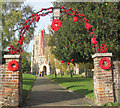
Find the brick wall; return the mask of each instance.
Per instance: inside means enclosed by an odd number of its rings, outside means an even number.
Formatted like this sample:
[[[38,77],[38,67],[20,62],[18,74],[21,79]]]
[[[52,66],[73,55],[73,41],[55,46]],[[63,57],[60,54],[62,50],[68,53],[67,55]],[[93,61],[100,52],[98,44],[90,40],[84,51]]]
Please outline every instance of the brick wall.
[[[4,80],[2,86],[3,90],[4,89],[3,95],[2,99],[3,97],[3,106],[19,106],[19,104],[20,104],[22,100],[21,101],[22,97],[21,99],[22,89],[22,74],[20,70],[21,70],[21,62],[20,55],[4,55],[4,56],[6,63],[4,65],[5,72],[4,75]],[[14,72],[7,69],[9,68],[7,66],[8,64],[11,60],[14,60],[18,62],[19,64],[19,70]]]
[[[4,106],[3,105],[3,98],[4,90],[3,85],[4,79],[5,75],[4,77],[5,71],[4,64],[1,64],[0,67],[0,107]]]
[[[103,70],[101,67],[100,69],[99,62],[102,57],[107,57],[111,62],[111,58],[112,54],[110,53],[103,53],[105,54],[101,53],[97,53],[92,56],[94,60],[94,94],[95,102],[97,105],[101,105],[108,102],[114,102],[113,87],[112,75],[112,71],[111,68],[108,70]]]
[[[120,103],[120,61],[114,61],[113,64],[113,68],[112,66],[113,70],[113,74],[114,88],[114,92],[115,100]]]

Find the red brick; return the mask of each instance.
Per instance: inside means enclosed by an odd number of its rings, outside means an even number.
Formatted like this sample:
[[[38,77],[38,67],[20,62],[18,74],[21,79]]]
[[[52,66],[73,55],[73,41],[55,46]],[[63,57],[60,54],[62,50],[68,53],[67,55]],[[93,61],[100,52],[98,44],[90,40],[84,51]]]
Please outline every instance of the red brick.
[[[10,82],[20,82],[17,80],[13,80]]]

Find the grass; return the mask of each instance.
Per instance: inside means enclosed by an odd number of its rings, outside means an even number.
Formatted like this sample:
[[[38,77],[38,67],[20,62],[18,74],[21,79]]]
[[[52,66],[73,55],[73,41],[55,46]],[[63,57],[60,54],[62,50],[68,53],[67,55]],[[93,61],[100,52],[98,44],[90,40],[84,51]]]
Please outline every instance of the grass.
[[[55,82],[60,84],[68,89],[72,90],[73,91],[89,98],[93,100],[94,100],[93,85],[93,78],[83,78],[79,76],[81,75],[74,75],[73,78],[70,78],[70,75],[65,75],[61,77],[59,76],[61,75],[57,75],[57,77],[55,80],[53,73],[52,75],[48,75],[46,76]]]
[[[102,105],[105,106],[120,106],[120,103],[116,102],[115,103],[109,102]]]
[[[24,104],[30,90],[34,81],[36,77],[35,75],[27,74],[23,74],[22,78],[23,76],[23,97],[22,95],[23,104]]]

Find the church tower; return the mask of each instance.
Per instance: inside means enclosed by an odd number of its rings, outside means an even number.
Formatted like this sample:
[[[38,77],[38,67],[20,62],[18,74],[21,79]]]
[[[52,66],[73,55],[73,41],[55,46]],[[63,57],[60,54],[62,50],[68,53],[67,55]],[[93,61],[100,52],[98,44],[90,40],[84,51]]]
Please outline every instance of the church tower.
[[[45,76],[46,75],[50,74],[50,67],[49,63],[44,54],[44,50],[45,46],[44,43],[45,45],[44,38],[45,34],[43,30],[40,30],[39,33],[39,35],[35,36],[34,35],[33,42],[32,56],[31,59],[31,73],[36,74],[37,72],[37,75],[40,71],[44,71]]]

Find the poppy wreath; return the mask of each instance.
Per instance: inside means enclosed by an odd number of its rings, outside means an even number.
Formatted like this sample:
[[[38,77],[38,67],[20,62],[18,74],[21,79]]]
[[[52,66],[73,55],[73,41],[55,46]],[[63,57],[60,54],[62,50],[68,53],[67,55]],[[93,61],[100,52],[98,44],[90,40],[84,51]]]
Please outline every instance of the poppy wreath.
[[[57,31],[60,29],[61,25],[61,21],[59,19],[55,19],[52,21],[51,28],[52,30]]]
[[[101,60],[99,61],[99,65],[102,69],[107,70],[111,67],[111,63],[109,59],[105,57],[101,58]],[[107,65],[105,67],[103,64],[104,61],[108,62],[107,63]]]
[[[19,63],[18,65],[17,61],[13,60],[9,62],[8,65],[8,69],[11,71],[17,71],[19,68]],[[12,65],[15,65],[15,67],[12,67]]]

